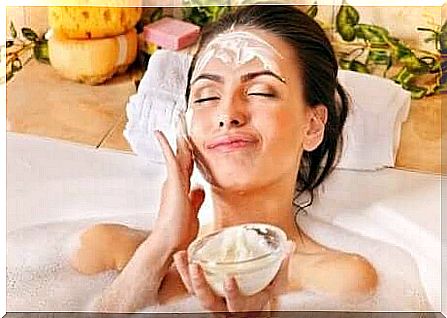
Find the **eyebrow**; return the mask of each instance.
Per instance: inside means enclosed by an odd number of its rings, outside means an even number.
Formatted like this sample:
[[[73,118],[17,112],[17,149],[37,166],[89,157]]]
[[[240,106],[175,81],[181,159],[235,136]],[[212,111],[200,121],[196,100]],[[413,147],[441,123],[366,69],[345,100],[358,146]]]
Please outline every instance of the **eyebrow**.
[[[246,82],[260,76],[266,75],[271,76],[283,83],[286,83],[285,79],[282,77],[276,74],[271,71],[267,70],[263,71],[251,73],[248,73],[242,76],[241,77],[241,82]]]
[[[271,76],[283,83],[286,83],[285,79],[269,70],[264,70],[266,71],[254,72],[245,74],[241,76],[241,82],[246,82],[252,80],[257,77],[265,75]],[[220,83],[224,83],[223,77],[219,75],[205,73],[198,76],[191,82],[190,86],[191,86],[198,81],[202,79],[205,79],[213,81]]]

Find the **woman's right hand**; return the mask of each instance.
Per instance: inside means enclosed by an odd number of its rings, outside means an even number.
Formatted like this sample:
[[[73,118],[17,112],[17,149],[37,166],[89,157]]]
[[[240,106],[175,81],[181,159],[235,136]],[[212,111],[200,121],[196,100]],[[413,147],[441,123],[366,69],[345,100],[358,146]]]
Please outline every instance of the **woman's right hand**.
[[[165,159],[167,171],[167,178],[164,183],[162,188],[159,215],[153,230],[171,248],[175,250],[184,250],[196,238],[199,228],[198,212],[205,198],[205,193],[203,189],[199,188],[190,190],[190,180],[193,169],[193,159],[192,152],[184,138],[177,138],[177,152],[175,155],[168,141],[162,132],[156,130],[155,134],[161,146]]]

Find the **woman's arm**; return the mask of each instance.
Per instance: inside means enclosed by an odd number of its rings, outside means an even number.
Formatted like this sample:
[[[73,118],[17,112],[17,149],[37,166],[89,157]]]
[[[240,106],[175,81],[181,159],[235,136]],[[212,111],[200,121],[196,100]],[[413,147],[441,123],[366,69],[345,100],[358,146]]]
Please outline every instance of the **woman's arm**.
[[[73,268],[82,274],[91,275],[100,273],[109,270],[115,270],[122,271],[134,254],[139,245],[146,240],[150,233],[149,231],[134,229],[122,224],[103,223],[93,225],[86,229],[79,235],[77,248],[72,253],[70,257],[70,263]]]
[[[173,152],[166,137],[160,132],[156,132],[156,136],[159,141],[165,157],[167,170],[167,178],[162,188],[159,214],[153,228],[152,234],[138,247],[130,261],[109,288],[105,290],[95,302],[95,311],[133,312],[147,305],[155,305],[158,301],[158,292],[162,281],[168,271],[175,252],[186,249],[189,244],[196,238],[199,228],[198,212],[204,200],[205,192],[201,189],[190,189],[190,180],[193,168],[192,152],[188,147],[186,140],[182,138],[177,139],[177,154]]]
[[[94,302],[94,310],[104,312],[133,312],[143,307],[156,304],[158,300],[158,293],[161,283],[169,268],[172,261],[172,255],[176,252],[176,248],[168,244],[161,232],[154,230],[149,236],[137,249],[127,265],[114,281]]]

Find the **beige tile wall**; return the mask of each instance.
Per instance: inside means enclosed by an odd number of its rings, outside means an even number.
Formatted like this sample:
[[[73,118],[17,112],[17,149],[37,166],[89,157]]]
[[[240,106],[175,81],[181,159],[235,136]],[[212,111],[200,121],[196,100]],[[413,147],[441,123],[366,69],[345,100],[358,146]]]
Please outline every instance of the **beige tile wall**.
[[[45,32],[48,28],[47,7],[6,7],[6,15],[7,31],[12,20],[18,32],[24,26],[30,27],[40,35]]]

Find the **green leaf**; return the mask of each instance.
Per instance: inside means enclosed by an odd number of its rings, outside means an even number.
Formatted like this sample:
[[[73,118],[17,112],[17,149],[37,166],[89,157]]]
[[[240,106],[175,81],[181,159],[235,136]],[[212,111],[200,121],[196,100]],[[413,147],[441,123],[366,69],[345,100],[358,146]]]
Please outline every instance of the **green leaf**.
[[[163,16],[163,8],[159,7],[153,12],[152,13],[150,17],[150,22],[154,22],[160,20]]]
[[[411,92],[411,98],[414,99],[419,99],[423,97],[427,94],[428,90],[427,88],[409,84],[405,85],[402,85],[403,88]]]
[[[22,69],[22,64],[20,60],[21,59],[16,58],[12,63],[12,73],[16,73],[18,71]]]
[[[318,11],[318,6],[315,4],[313,5],[309,8],[308,9],[306,12],[307,15],[312,18],[316,18],[314,17],[317,15]]]
[[[417,27],[417,30],[420,31],[426,31],[435,33],[439,33],[437,31],[430,28],[422,27]]]
[[[430,70],[430,65],[426,62],[416,57],[417,56],[413,54],[399,60],[407,67],[407,68],[410,72],[419,75],[425,74],[429,72]]]
[[[231,9],[227,6],[221,6],[223,7],[218,7],[218,10],[216,11],[216,15],[213,21],[211,22],[214,22],[220,19],[223,15],[227,14],[230,10]]]
[[[39,39],[37,35],[32,29],[25,27],[21,29],[22,33],[23,36],[28,40],[34,42],[38,40]]]
[[[342,58],[339,60],[339,64],[340,68],[341,68],[345,70],[350,70],[351,62],[352,61]]]
[[[359,21],[360,17],[358,12],[353,6],[347,5],[343,5],[344,9],[346,10],[345,23],[349,24],[350,25],[357,25]]]
[[[184,20],[188,20],[189,18],[192,14],[193,8],[191,7],[183,7],[182,10],[182,16]]]
[[[372,48],[369,52],[367,58],[366,64],[369,65],[379,65],[386,66],[386,67],[383,71],[383,72],[382,76],[385,77],[389,69],[391,68],[392,64],[392,60],[391,55],[389,50]]]
[[[9,81],[14,75],[15,74],[11,71],[12,72],[7,72],[6,77],[6,81]]]
[[[344,40],[349,42],[354,40],[355,36],[355,30],[354,26],[358,24],[359,20],[359,15],[357,11],[354,7],[344,4],[340,8],[337,14],[336,19],[336,29],[343,39]]]
[[[10,23],[9,31],[10,29],[10,34],[13,39],[16,39],[17,37],[17,32],[15,27],[12,21]]]
[[[375,64],[382,65],[388,65],[391,58],[389,51],[382,49],[371,49],[368,54],[367,61]]]
[[[356,9],[353,7],[349,5],[343,4],[340,8],[337,14],[336,21],[337,24],[342,25],[348,25],[353,26],[359,23],[359,15]]]
[[[49,57],[48,46],[48,42],[46,41],[41,41],[37,42],[33,49],[34,55],[34,56],[38,61],[46,63],[49,63]]]
[[[365,40],[375,45],[379,45],[384,44],[386,43],[386,39],[388,35],[389,34],[387,30],[381,27],[374,25],[363,24],[359,24],[355,27],[356,31],[356,36]]]
[[[408,71],[409,70],[405,67],[404,67],[399,71],[400,72],[391,79],[398,84],[403,85],[409,84],[410,80],[412,80],[413,79],[415,75]]]
[[[182,11],[184,20],[191,22],[202,27],[207,24],[215,21],[219,19],[223,15],[227,13],[231,8],[227,6],[196,6],[194,7],[185,7]]]
[[[361,73],[370,73],[369,70],[366,65],[360,62],[353,60],[350,65],[350,70],[355,71]]]
[[[399,41],[391,41],[390,44],[396,59],[402,59],[409,58],[412,54],[411,49],[406,46],[406,45]]]
[[[341,36],[343,40],[350,42],[354,40],[356,36],[356,31],[354,27],[348,25],[344,25],[344,26],[337,27],[337,30]]]

